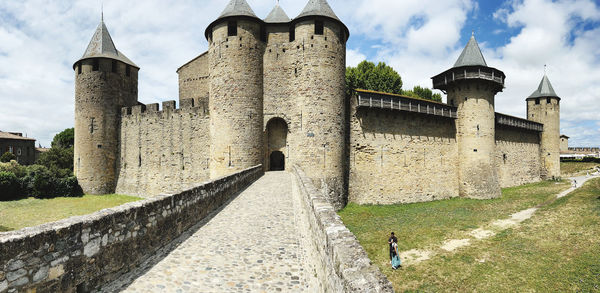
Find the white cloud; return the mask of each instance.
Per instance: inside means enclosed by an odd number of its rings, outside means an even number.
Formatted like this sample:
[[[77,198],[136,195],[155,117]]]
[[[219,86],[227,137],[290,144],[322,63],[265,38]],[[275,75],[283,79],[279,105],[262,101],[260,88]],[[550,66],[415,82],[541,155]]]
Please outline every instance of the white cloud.
[[[484,52],[490,65],[502,70],[507,74],[506,90],[497,96],[497,110],[515,115],[525,116],[524,99],[535,90],[543,75],[543,64],[548,64],[548,75],[557,94],[562,98],[561,109],[562,124],[594,126],[594,124],[581,124],[585,120],[600,120],[600,105],[596,102],[600,91],[600,27],[582,32],[576,25],[583,21],[596,22],[600,20],[600,9],[593,2],[585,0],[573,1],[526,0],[516,1],[505,11],[497,12],[508,26],[521,28],[520,33],[512,38],[506,46]],[[572,138],[572,144],[590,144],[600,145],[600,134],[596,131],[579,129],[583,126],[570,126],[562,129]]]
[[[346,56],[346,65],[349,66],[355,67],[356,66],[361,62],[367,59],[367,57],[358,50],[351,49],[347,49]]]
[[[73,125],[74,76],[71,66],[83,53],[99,21],[99,1],[0,0],[0,97],[4,105],[0,109],[0,129],[6,131],[23,131],[47,145],[55,133]],[[504,71],[507,76],[506,90],[498,95],[497,110],[512,115],[525,116],[525,99],[537,86],[543,74],[543,65],[548,63],[548,74],[558,94],[563,98],[562,109],[563,124],[572,123],[573,127],[564,127],[565,131],[574,131],[581,120],[600,121],[600,106],[597,102],[600,85],[600,14],[597,4],[590,0],[508,0],[493,16],[494,20],[504,23],[507,29],[520,31],[504,46],[492,49],[485,43],[480,43],[489,65]],[[431,87],[430,77],[450,67],[466,44],[459,42],[467,18],[476,15],[480,8],[475,0],[329,0],[333,9],[350,29],[352,38],[365,40],[360,49],[348,47],[347,65],[355,65],[364,59],[387,62],[401,74],[406,88],[416,85]],[[106,22],[117,47],[141,67],[139,90],[139,100],[145,103],[157,102],[178,97],[176,68],[206,50],[207,46],[204,36],[205,27],[220,14],[229,0],[149,0],[115,1],[107,0],[104,4]],[[260,18],[266,16],[275,3],[271,0],[247,0]],[[281,2],[282,8],[293,18],[300,13],[308,0]],[[594,29],[581,30],[580,21],[595,21]],[[598,146],[600,135],[596,134],[592,138]],[[573,143],[584,140],[576,138]]]

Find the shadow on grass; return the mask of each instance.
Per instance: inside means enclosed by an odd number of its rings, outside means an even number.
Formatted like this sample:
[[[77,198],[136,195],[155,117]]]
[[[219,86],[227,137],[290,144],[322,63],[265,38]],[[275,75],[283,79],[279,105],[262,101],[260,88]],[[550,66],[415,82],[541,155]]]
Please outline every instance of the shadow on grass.
[[[6,232],[13,231],[14,229],[0,225],[0,232]]]

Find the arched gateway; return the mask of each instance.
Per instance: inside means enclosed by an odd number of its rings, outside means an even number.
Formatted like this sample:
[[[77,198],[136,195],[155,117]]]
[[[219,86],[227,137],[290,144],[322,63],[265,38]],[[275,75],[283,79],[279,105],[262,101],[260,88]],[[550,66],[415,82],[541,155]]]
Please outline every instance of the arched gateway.
[[[281,171],[285,170],[285,164],[287,149],[286,150],[288,128],[287,123],[281,118],[273,118],[267,123],[266,130],[266,139],[267,143],[266,147],[267,151],[267,166],[269,171]]]

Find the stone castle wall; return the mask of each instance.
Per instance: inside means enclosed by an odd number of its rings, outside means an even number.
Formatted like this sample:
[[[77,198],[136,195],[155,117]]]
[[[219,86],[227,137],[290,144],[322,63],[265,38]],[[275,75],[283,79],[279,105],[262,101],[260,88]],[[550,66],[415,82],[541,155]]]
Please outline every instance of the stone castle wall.
[[[544,124],[544,130],[541,134],[541,144],[540,159],[543,163],[542,168],[543,166],[542,174],[544,178],[557,178],[561,176],[560,169],[560,99],[556,98],[527,98],[527,119]]]
[[[119,147],[119,119],[121,108],[136,105],[137,99],[138,69],[115,60],[98,58],[80,61],[75,68],[75,138],[74,159],[74,172],[85,193],[94,194],[108,194],[114,192],[118,175],[116,169],[118,162],[117,156]]]
[[[122,109],[120,156],[119,172],[116,193],[151,197],[163,192],[175,192],[187,189],[191,185],[207,181],[209,177],[209,159],[210,147],[208,111],[202,103],[198,105],[195,99],[182,100],[179,110],[175,108],[175,101],[164,102],[162,111],[159,111],[159,104],[153,104]]]
[[[345,178],[347,164],[345,151],[347,122],[346,118],[345,71],[346,41],[342,26],[336,22],[328,20],[323,20],[323,35],[315,35],[315,20],[307,19],[295,24],[295,40],[290,44],[290,50],[293,74],[290,84],[294,94],[297,120],[291,133],[294,149],[295,160],[314,182],[317,187],[323,191],[332,202],[336,208],[341,209],[346,203],[345,193],[347,192]]]
[[[179,101],[190,99],[196,99],[196,105],[204,104],[208,106],[209,88],[210,86],[209,79],[208,52],[205,52],[179,68],[177,71],[179,80]]]
[[[494,87],[478,80],[458,82],[448,90],[448,100],[454,101],[458,107],[457,131],[456,135],[458,146],[458,165],[459,195],[464,197],[480,199],[496,198],[501,196],[501,191],[495,166],[495,113],[494,106],[496,91]]]
[[[227,21],[222,21],[211,27],[211,33],[208,56],[210,67],[210,91],[209,108],[211,113],[210,122],[210,170],[211,178],[220,177],[245,168],[263,163],[263,122],[263,62],[264,44],[261,40],[261,30],[259,21],[244,19],[237,19],[237,34],[229,37]]]
[[[350,156],[349,201],[360,204],[390,204],[420,202],[458,197],[458,154],[455,119],[431,116],[425,114],[393,111],[384,109],[368,109],[352,107],[354,112],[351,117],[350,144]]]
[[[541,181],[541,163],[539,158],[540,148],[539,132],[530,131],[497,125],[495,137],[496,141],[496,148],[495,160],[499,183],[502,188],[511,187],[534,182]]]

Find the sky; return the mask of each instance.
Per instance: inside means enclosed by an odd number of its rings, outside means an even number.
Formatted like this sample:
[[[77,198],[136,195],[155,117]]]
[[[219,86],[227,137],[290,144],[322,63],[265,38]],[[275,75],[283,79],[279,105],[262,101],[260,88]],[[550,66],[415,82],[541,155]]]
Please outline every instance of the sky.
[[[416,86],[431,87],[431,77],[451,67],[474,32],[488,65],[503,71],[507,77],[505,90],[496,96],[496,111],[525,118],[526,112],[525,100],[538,86],[545,71],[561,100],[561,133],[570,136],[570,146],[600,146],[600,0],[443,0],[328,0],[331,6],[341,20],[348,26],[351,35],[347,45],[347,66],[354,66],[363,60],[387,63],[401,74],[405,90]],[[37,139],[42,146],[49,146],[54,134],[74,125],[74,74],[72,66],[83,54],[100,20],[103,5],[105,22],[117,48],[140,67],[139,100],[145,104],[178,99],[177,68],[205,51],[208,45],[204,35],[205,28],[222,12],[229,0],[103,0],[64,1],[60,0],[1,0],[0,8],[0,130],[20,132]],[[297,17],[308,0],[281,0],[280,5],[291,18]],[[275,0],[247,0],[257,15],[263,19],[275,5]]]

